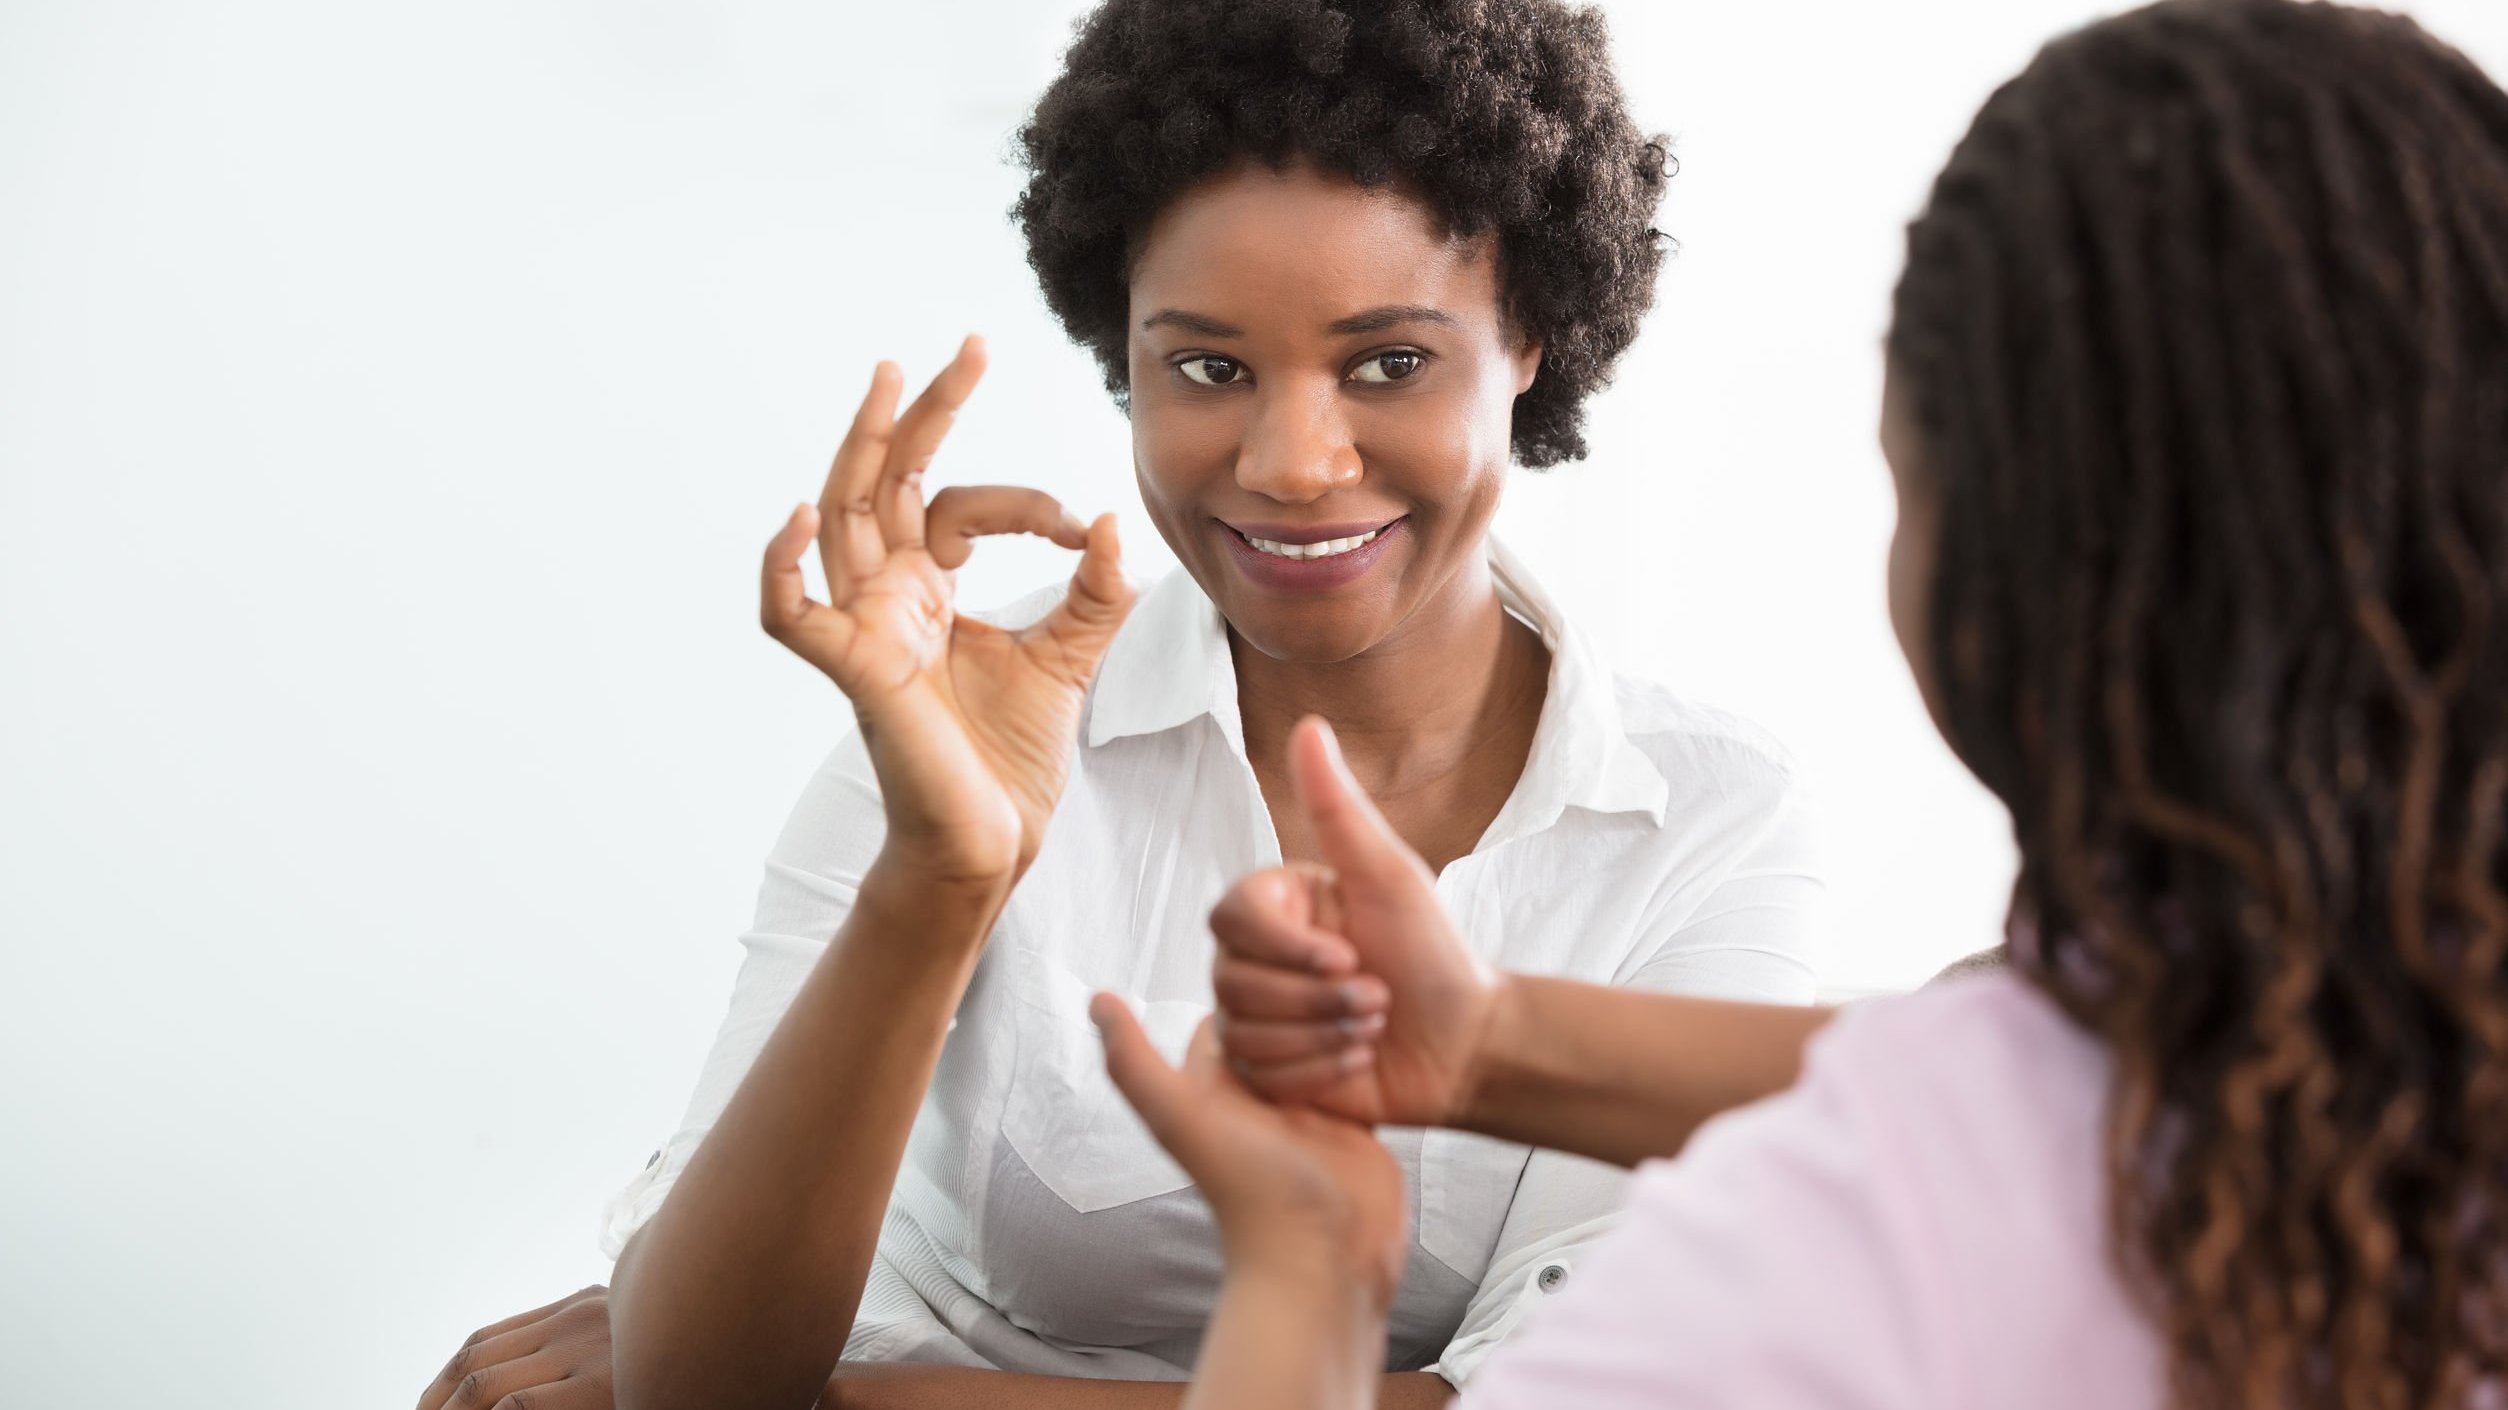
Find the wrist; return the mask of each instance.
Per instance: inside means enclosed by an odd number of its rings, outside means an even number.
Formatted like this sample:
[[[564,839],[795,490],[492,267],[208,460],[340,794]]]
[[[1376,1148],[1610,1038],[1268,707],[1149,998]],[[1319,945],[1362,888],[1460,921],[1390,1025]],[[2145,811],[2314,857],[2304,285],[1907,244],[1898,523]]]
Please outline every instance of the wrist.
[[[856,899],[856,909],[897,916],[927,934],[963,940],[967,950],[980,950],[1015,885],[1015,873],[1009,869],[960,870],[934,866],[931,859],[910,848],[891,847],[883,848],[863,875]]]
[[[1488,1129],[1507,1071],[1519,1065],[1530,1028],[1525,984],[1519,977],[1501,970],[1495,974],[1486,1011],[1465,1060],[1452,1107],[1441,1124],[1452,1129],[1480,1132]]]
[[[1310,1227],[1285,1228],[1275,1225],[1241,1240],[1227,1239],[1223,1223],[1223,1254],[1229,1282],[1313,1307],[1318,1315],[1336,1323],[1352,1319],[1381,1323],[1399,1289],[1387,1283],[1380,1266],[1360,1247],[1362,1241],[1346,1231],[1320,1222]]]
[[[1000,904],[1014,887],[1022,869],[1015,859],[999,858],[974,859],[935,854],[934,850],[891,834],[864,877],[863,890],[870,890],[876,882],[945,906],[979,907]]]

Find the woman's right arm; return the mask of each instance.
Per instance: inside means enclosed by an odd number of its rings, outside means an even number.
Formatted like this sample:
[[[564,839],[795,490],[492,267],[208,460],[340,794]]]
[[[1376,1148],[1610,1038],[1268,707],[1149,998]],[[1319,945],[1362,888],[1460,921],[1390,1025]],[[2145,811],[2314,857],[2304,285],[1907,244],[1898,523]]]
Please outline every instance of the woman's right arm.
[[[1533,1146],[1560,1150],[1624,1166],[1673,1155],[1711,1117],[1790,1088],[1800,1074],[1803,1050],[1834,1012],[1823,1008],[1734,1002],[1619,988],[1541,976],[1507,975],[1500,979],[1488,1027],[1443,1124]]]
[[[1211,921],[1220,948],[1214,974],[1225,1051],[1250,1087],[1275,1100],[1305,1104],[1371,1124],[1447,1126],[1624,1165],[1675,1154],[1707,1119],[1792,1086],[1807,1042],[1832,1016],[1827,1009],[1723,1001],[1495,972],[1473,955],[1436,899],[1432,878],[1341,766],[1327,726],[1309,720],[1292,737],[1291,757],[1298,798],[1331,871],[1281,870],[1250,877],[1222,900]],[[1348,1022],[1348,981],[1323,974],[1324,956],[1346,950],[1391,992],[1381,1031]],[[1365,1047],[1374,1060],[1351,1071],[1348,1057]]]
[[[1110,518],[1084,527],[1040,493],[1007,489],[945,491],[925,506],[920,477],[983,366],[974,341],[901,416],[895,368],[884,364],[837,456],[819,506],[798,508],[766,551],[760,614],[769,634],[830,676],[852,702],[881,795],[886,834],[843,923],[659,1210],[622,1251],[609,1297],[617,1403],[624,1410],[680,1406],[806,1408],[818,1398],[853,1321],[896,1170],[955,1008],[1001,906],[1036,849],[1063,783],[1088,682],[1129,606]],[[1030,531],[1086,552],[1065,601],[1033,627],[1009,632],[955,614],[949,577],[979,535]],[[805,594],[799,562],[814,537],[827,572],[829,603]]]

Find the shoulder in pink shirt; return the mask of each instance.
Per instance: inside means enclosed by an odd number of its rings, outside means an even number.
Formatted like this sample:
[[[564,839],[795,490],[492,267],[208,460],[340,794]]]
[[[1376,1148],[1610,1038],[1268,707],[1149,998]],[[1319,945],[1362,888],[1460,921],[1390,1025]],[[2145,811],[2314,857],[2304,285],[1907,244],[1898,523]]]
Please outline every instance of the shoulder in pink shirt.
[[[1851,1008],[1816,1040],[1794,1090],[1706,1126],[1678,1161],[1648,1164],[1632,1183],[1622,1224],[1472,1380],[1463,1403],[1472,1410],[1530,1410],[1535,1407],[1881,1410],[2155,1410],[2165,1404],[2162,1348],[2112,1268],[2101,1143],[2111,1070],[2105,1051],[2020,980],[1997,974]]]

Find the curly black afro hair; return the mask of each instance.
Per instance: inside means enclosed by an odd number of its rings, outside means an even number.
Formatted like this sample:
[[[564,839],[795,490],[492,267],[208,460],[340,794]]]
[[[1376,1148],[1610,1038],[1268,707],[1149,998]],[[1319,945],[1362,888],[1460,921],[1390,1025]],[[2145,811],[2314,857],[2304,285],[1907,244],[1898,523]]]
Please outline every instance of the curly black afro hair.
[[[1300,157],[1374,187],[1393,183],[1425,199],[1458,237],[1496,233],[1505,310],[1515,329],[1544,346],[1536,383],[1514,405],[1513,449],[1520,464],[1541,468],[1584,456],[1583,402],[1604,384],[1651,302],[1663,249],[1651,224],[1669,168],[1668,146],[1633,126],[1609,61],[1605,23],[1597,11],[1550,0],[1108,0],[1081,23],[1062,70],[1018,136],[1031,180],[1014,210],[1047,301],[1073,338],[1096,353],[1117,402],[1128,403],[1128,273],[1136,241],[1166,202],[1235,160],[1250,156],[1278,165]]]

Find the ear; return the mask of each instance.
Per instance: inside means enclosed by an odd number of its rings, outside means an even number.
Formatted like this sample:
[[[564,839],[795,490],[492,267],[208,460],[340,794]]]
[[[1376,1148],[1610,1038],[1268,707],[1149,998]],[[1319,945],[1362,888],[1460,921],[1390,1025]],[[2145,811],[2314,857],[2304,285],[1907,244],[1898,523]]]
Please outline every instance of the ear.
[[[1531,388],[1536,378],[1544,348],[1540,341],[1527,339],[1516,351],[1513,358],[1516,375],[1515,382],[1515,394],[1521,396]]]

